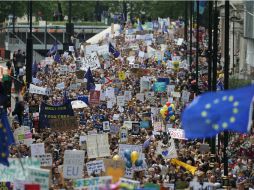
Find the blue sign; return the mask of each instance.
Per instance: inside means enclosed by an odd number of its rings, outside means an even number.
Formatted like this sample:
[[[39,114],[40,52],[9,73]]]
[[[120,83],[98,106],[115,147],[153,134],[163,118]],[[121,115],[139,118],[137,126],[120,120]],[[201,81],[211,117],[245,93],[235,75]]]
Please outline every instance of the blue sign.
[[[157,92],[165,92],[166,90],[166,83],[164,82],[155,82],[154,87],[154,91]]]

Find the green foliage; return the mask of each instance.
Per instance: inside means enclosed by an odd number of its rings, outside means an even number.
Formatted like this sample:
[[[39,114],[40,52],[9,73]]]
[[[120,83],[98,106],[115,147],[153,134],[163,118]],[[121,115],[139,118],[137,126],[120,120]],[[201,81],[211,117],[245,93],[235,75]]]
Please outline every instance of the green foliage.
[[[1,1],[0,6],[0,22],[6,21],[4,20],[8,18],[8,15],[12,15],[14,10],[15,12],[15,16],[18,17],[19,17],[24,15],[24,11],[26,6],[26,3],[21,1],[15,1],[17,2],[9,1]]]
[[[229,89],[233,89],[243,87],[251,84],[251,80],[249,79],[250,80],[242,79],[238,79],[233,77],[229,79]]]

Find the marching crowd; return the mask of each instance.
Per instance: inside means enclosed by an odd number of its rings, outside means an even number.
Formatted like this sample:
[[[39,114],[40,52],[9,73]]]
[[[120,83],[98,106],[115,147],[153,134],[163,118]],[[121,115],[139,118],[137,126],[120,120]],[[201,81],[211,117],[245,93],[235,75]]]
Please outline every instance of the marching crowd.
[[[167,141],[171,138],[168,132],[168,128],[181,129],[181,113],[186,106],[190,102],[198,95],[208,90],[207,77],[208,66],[207,59],[207,33],[205,29],[201,29],[199,60],[199,81],[196,85],[194,57],[196,50],[192,49],[192,65],[188,59],[185,42],[179,42],[183,37],[183,24],[177,20],[169,24],[167,31],[162,29],[142,30],[128,34],[134,27],[129,23],[116,35],[110,35],[98,42],[100,46],[107,44],[113,44],[114,52],[98,53],[100,66],[96,68],[91,68],[93,85],[97,84],[101,95],[99,104],[89,104],[84,108],[74,109],[74,114],[78,123],[75,129],[64,128],[56,131],[45,127],[40,123],[39,112],[33,113],[28,109],[38,106],[43,102],[49,105],[57,106],[71,100],[76,100],[79,96],[89,97],[90,78],[75,87],[80,79],[84,78],[86,72],[82,70],[82,60],[87,54],[86,50],[91,44],[83,43],[81,47],[77,47],[74,51],[62,54],[59,60],[54,60],[54,55],[50,59],[54,61],[49,64],[42,61],[34,65],[33,74],[33,85],[51,89],[51,95],[44,95],[26,92],[23,98],[17,101],[13,115],[18,117],[12,124],[12,130],[18,129],[21,125],[31,126],[33,143],[45,143],[45,152],[53,155],[51,186],[50,189],[72,189],[72,182],[63,177],[64,150],[85,150],[90,147],[82,147],[79,140],[80,136],[95,133],[103,133],[103,121],[110,121],[110,132],[108,133],[110,153],[110,159],[119,154],[120,137],[119,132],[125,121],[134,121],[138,122],[148,120],[149,125],[147,128],[129,129],[127,142],[124,144],[142,145],[145,158],[146,166],[144,170],[134,171],[133,180],[139,180],[141,184],[154,183],[162,186],[168,183],[175,185],[175,189],[217,189],[222,188],[223,178],[223,159],[222,155],[223,143],[223,133],[217,140],[216,155],[212,155],[210,149],[204,151],[201,147],[205,144],[210,143],[210,139],[194,140],[174,139],[178,160],[196,168],[194,173],[184,167],[174,164],[157,151],[159,142]],[[231,188],[243,189],[254,188],[254,166],[253,162],[254,150],[254,134],[242,135],[231,133],[228,150],[229,158],[229,180]],[[117,105],[116,101],[109,105],[109,97],[101,97],[108,87],[113,87],[115,96],[125,96],[125,91],[130,91],[130,98],[125,98],[124,106]],[[30,147],[25,144],[10,147],[10,157],[31,157]],[[175,118],[165,121],[160,115],[159,111],[168,101],[175,106]],[[155,83],[160,78],[168,78],[168,85],[173,88],[155,92]],[[223,90],[223,78],[222,67],[218,67],[218,88]],[[60,71],[63,65],[69,66],[76,64],[76,71]],[[145,89],[140,79],[145,76],[149,84]],[[154,126],[155,122],[161,122],[161,129],[156,132]],[[84,167],[83,179],[89,177],[85,165]],[[187,100],[182,98],[183,91],[189,92]],[[149,39],[137,38],[137,36],[148,36]],[[180,96],[172,96],[172,92],[180,93]],[[91,161],[86,154],[85,163]],[[92,176],[100,176],[104,173],[92,174]],[[61,88],[57,88],[60,83],[65,85]],[[119,52],[119,57],[115,54]],[[116,114],[120,117],[115,118]],[[140,93],[144,94],[140,97]]]

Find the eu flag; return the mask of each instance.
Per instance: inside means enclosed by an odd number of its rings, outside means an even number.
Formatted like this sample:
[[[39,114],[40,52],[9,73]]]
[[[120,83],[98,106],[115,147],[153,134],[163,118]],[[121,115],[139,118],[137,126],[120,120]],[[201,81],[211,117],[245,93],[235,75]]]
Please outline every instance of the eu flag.
[[[184,111],[182,115],[182,123],[185,133],[186,138],[190,139],[199,138],[203,138],[212,137],[221,132],[225,130],[242,133],[245,133],[249,131],[251,124],[251,120],[253,108],[254,92],[254,85],[253,85],[233,90],[215,92],[211,93],[206,93],[196,98]]]
[[[90,67],[89,67],[85,75],[85,77],[87,80],[87,89],[88,91],[93,90],[95,89],[95,85],[91,70],[90,71]]]
[[[110,43],[109,44],[109,52],[113,54],[115,58],[119,57],[120,53],[120,52],[116,50],[114,46]]]
[[[58,49],[58,45],[56,41],[52,46],[50,50],[48,51],[48,55],[55,53]]]
[[[9,155],[9,151],[8,146],[14,143],[15,142],[14,139],[8,120],[6,112],[2,111],[1,110],[1,114],[0,131],[0,163],[4,165],[9,166],[8,157]]]
[[[61,63],[61,58],[58,52],[56,52],[54,56],[54,61],[58,63]]]

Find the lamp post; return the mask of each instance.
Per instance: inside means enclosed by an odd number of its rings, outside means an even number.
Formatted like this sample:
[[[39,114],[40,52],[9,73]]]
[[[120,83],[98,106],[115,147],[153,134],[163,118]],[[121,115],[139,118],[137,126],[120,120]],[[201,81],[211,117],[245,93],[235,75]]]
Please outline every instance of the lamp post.
[[[199,0],[197,0],[196,3],[196,10],[197,8],[196,12],[197,10],[196,17],[196,90],[197,90],[196,92],[198,95],[199,91],[198,81],[199,79],[199,72],[198,74],[199,68]]]
[[[189,61],[190,73],[192,70],[192,32],[193,18],[192,20],[193,12],[193,2],[191,1],[189,2],[190,8],[189,6],[190,10],[190,19],[189,17],[190,21],[190,54]]]
[[[32,1],[30,0],[28,3],[29,7],[28,5],[29,17],[29,24],[30,28],[29,37],[27,38],[26,47],[26,81],[29,88],[29,85],[32,81],[32,70],[33,54],[33,48],[32,31]]]

